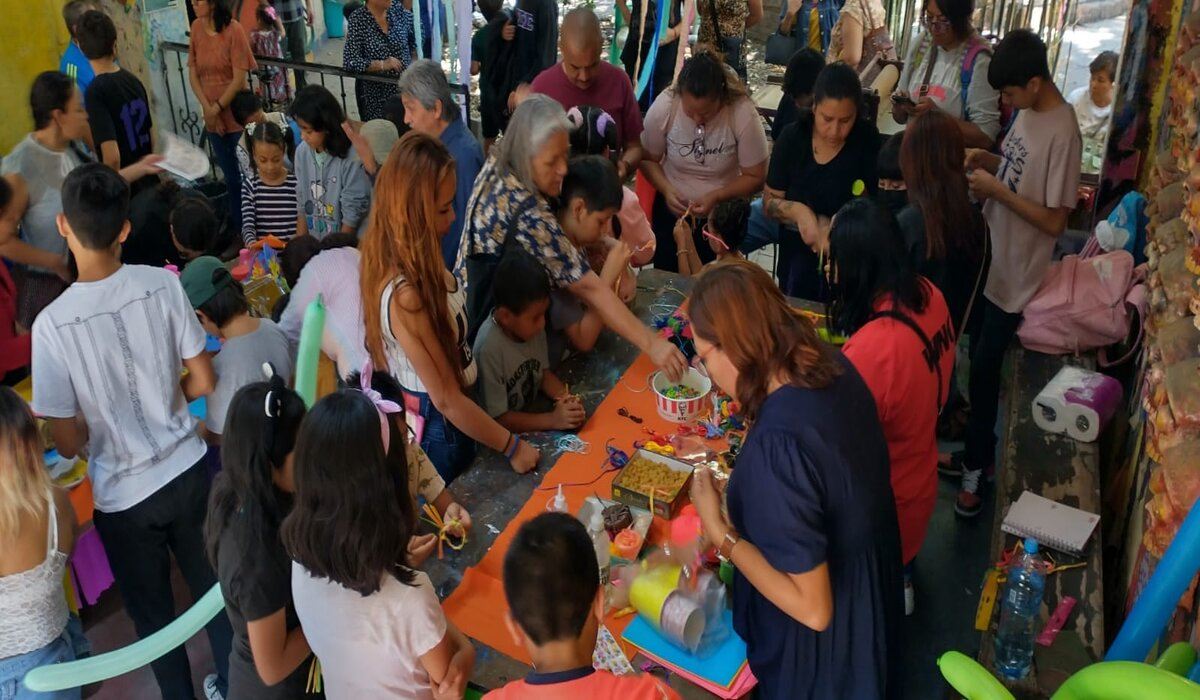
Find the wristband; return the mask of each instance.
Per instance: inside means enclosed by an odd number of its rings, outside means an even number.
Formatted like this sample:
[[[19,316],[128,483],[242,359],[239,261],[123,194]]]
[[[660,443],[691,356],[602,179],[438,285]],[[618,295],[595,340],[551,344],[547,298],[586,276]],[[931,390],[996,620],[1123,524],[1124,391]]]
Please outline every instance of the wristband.
[[[678,258],[678,256],[687,255],[690,251],[685,249],[683,250],[678,250],[676,254]]]
[[[737,543],[740,542],[740,538],[731,529],[726,532],[724,537],[717,550],[719,555],[724,559],[729,560],[733,550]]]
[[[519,437],[513,434],[511,447],[509,447],[505,454],[506,459],[511,461],[513,458],[521,441]]]

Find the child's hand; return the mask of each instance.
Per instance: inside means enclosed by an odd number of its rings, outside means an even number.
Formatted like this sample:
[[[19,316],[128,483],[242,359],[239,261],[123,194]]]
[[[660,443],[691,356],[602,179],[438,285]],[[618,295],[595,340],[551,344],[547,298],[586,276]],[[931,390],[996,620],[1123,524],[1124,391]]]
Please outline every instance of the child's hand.
[[[515,38],[515,27],[514,22],[510,21],[505,23],[502,32],[502,39],[505,41],[513,41]]]
[[[437,536],[433,534],[427,534],[425,535],[416,535],[411,537],[407,546],[408,560],[408,565],[412,568],[419,568],[428,558],[433,552],[437,543]]]
[[[580,400],[572,395],[557,400],[553,413],[555,429],[562,430],[572,430],[581,426],[586,419],[586,413]]]
[[[465,536],[470,530],[472,526],[471,518],[467,510],[460,504],[456,502],[452,502],[443,514],[444,521],[457,520],[461,525],[461,530],[457,532],[452,531],[450,534],[457,536]]]
[[[986,199],[994,197],[1002,186],[999,180],[992,174],[981,168],[977,168],[967,174],[968,183],[970,192],[978,199]]]
[[[522,440],[518,446],[515,454],[510,461],[511,465],[516,472],[520,474],[528,473],[537,467],[540,456],[540,452],[526,441]]]
[[[673,236],[678,246],[686,246],[691,244],[693,237],[693,231],[688,216],[682,216],[677,221],[673,229]]]
[[[618,240],[609,239],[613,240],[608,251],[604,265],[604,269],[609,269],[611,265],[616,270],[624,270],[628,265],[629,260],[632,256],[632,251],[627,244]]]

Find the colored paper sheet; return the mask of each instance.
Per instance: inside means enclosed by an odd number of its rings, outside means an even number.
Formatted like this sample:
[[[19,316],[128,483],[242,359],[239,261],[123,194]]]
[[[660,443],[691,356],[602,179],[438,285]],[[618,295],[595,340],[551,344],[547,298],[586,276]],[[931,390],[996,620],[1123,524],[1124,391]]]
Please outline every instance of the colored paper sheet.
[[[746,647],[744,641],[732,631],[723,643],[702,657],[682,649],[664,637],[639,615],[624,630],[623,639],[671,667],[685,671],[722,688],[730,688],[746,662]],[[724,614],[724,622],[732,628],[732,613],[727,610]]]

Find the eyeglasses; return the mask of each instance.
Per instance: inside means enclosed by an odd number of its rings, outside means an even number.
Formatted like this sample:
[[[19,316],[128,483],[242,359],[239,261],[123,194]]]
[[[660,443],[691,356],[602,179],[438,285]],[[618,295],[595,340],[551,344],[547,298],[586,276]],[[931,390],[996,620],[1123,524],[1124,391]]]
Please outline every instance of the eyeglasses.
[[[719,245],[724,251],[729,251],[731,250],[727,243],[720,237],[716,234],[712,233],[708,224],[706,224],[701,231],[703,237],[712,241]]]
[[[706,356],[711,354],[718,349],[718,346],[714,344],[709,348],[707,352],[699,352],[697,348],[697,357],[706,370],[708,369],[707,360]]]
[[[944,31],[951,28],[951,22],[945,16],[932,16],[927,13],[923,13],[921,17],[921,24],[928,29],[935,31]]]
[[[696,159],[699,164],[704,165],[706,160],[706,143],[705,128],[704,124],[698,124],[696,128],[696,143],[692,145]]]

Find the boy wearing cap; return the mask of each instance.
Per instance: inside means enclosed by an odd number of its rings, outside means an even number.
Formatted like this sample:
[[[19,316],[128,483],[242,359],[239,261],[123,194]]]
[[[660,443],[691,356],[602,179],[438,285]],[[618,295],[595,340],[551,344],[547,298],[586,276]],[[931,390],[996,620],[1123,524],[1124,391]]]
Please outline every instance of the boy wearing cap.
[[[224,431],[227,409],[235,393],[243,386],[264,379],[263,364],[269,362],[277,373],[290,384],[293,366],[289,341],[283,331],[273,321],[252,317],[242,288],[218,258],[203,255],[189,263],[180,277],[185,293],[204,330],[222,340],[222,347],[213,359],[216,381],[214,390],[207,400],[206,436],[210,444],[218,444]]]
[[[95,508],[93,519],[126,608],[142,639],[176,619],[170,564],[172,554],[195,600],[217,583],[205,554],[202,533],[209,489],[204,442],[196,435],[194,419],[188,413],[187,402],[210,393],[214,384],[213,366],[204,351],[205,336],[175,277],[169,271],[141,265],[122,265],[120,249],[129,234],[129,187],[115,170],[94,162],[76,168],[64,179],[58,226],[77,262],[79,278],[37,316],[32,329],[33,410],[46,419],[57,449],[63,457],[87,456]],[[194,697],[187,652],[181,645],[151,664],[163,697]],[[206,627],[218,673],[204,679],[206,697],[224,691],[232,634],[228,617],[218,614]]]

